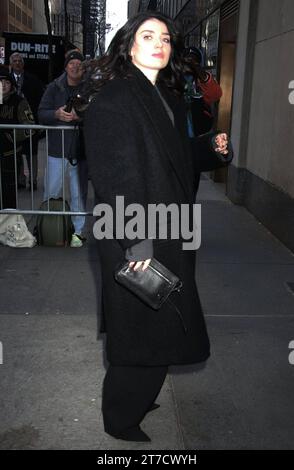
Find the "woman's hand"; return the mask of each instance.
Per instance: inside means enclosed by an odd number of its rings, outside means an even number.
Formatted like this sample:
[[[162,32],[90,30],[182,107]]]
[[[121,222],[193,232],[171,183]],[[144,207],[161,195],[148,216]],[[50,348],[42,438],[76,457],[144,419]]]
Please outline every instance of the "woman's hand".
[[[218,134],[215,138],[215,142],[217,146],[218,147],[214,150],[224,155],[225,155],[229,153],[228,150],[227,145],[228,147],[228,137],[226,133],[221,133],[223,134]]]
[[[133,262],[133,261],[129,263],[129,267],[134,269],[136,272],[143,264],[142,270],[145,271],[149,265],[151,261],[151,259],[146,259],[148,260],[142,261]]]

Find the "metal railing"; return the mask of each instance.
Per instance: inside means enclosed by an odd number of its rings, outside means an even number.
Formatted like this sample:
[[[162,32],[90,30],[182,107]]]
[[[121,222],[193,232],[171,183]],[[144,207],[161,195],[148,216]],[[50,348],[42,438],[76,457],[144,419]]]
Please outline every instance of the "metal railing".
[[[2,158],[14,158],[14,171],[15,193],[16,208],[3,208],[3,191],[2,184],[1,163],[0,166],[0,214],[13,214],[34,215],[43,214],[47,212],[51,215],[63,215],[82,216],[93,215],[93,212],[83,211],[68,211],[65,207],[66,202],[65,191],[65,174],[64,163],[66,159],[65,152],[65,141],[64,136],[66,131],[78,130],[73,126],[54,126],[32,125],[0,124],[0,138],[2,140],[1,131],[13,129],[13,156],[3,157],[3,152],[1,151],[2,145],[0,145],[0,162]],[[62,165],[62,185],[60,197],[63,199],[63,211],[56,211],[50,210],[49,202],[50,194],[44,199],[43,197],[42,201],[47,201],[47,211],[35,209],[33,179],[33,138],[36,132],[45,131],[45,136],[46,142],[45,146],[46,164],[47,192],[49,187],[49,165],[48,142],[48,130],[52,131],[61,132],[62,152],[61,151]],[[18,155],[17,148],[22,147],[27,140],[29,140],[29,156],[30,163],[29,168],[31,187],[31,209],[19,209],[19,202],[18,179]],[[22,130],[29,132],[28,138],[17,141],[17,131],[22,131]]]

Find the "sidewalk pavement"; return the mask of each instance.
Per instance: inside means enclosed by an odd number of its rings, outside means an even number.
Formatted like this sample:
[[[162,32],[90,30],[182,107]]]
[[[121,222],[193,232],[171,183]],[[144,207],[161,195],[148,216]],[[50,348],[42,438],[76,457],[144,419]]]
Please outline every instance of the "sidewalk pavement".
[[[98,335],[97,314],[100,299],[95,287],[100,278],[96,244],[91,234],[91,217],[89,221],[88,243],[81,249],[59,249],[40,247],[18,250],[0,246],[0,340],[3,350],[3,364],[0,363],[0,449],[120,449],[166,449],[294,449],[294,366],[289,363],[289,344],[294,338],[294,292],[290,289],[294,279],[294,256],[243,208],[232,204],[223,194],[220,186],[203,177],[197,202],[202,203],[202,245],[197,255],[197,279],[212,345],[212,355],[205,365],[172,367],[157,402],[161,405],[159,409],[148,414],[141,427],[151,436],[152,443],[132,443],[116,440],[104,433],[100,408],[102,383],[105,372],[104,338]]]

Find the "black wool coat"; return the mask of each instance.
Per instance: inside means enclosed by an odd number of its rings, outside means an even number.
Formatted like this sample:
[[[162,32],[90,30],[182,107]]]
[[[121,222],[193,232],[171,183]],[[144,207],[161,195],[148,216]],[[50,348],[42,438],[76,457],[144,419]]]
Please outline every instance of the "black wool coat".
[[[213,150],[211,133],[193,142],[188,139],[184,102],[162,86],[158,88],[173,112],[175,120],[174,126],[155,88],[139,69],[131,64],[129,78],[109,81],[96,96],[87,110],[84,121],[86,152],[90,174],[98,203],[107,203],[112,207],[115,216],[115,199],[117,195],[125,197],[125,204],[138,203],[147,209],[147,204],[194,204],[200,172],[222,166],[232,158],[225,158]],[[99,240],[98,244],[101,257],[104,325],[107,334],[106,351],[108,361],[114,365],[144,365],[148,366],[197,363],[206,360],[210,353],[209,340],[195,281],[195,251],[182,251],[182,240],[153,240],[154,257],[179,276],[183,283],[182,292],[173,294],[172,300],[180,311],[187,331],[184,330],[182,321],[173,308],[166,302],[159,311],[152,310],[114,280],[113,274],[117,266],[125,260],[125,250],[138,243],[139,239]]]

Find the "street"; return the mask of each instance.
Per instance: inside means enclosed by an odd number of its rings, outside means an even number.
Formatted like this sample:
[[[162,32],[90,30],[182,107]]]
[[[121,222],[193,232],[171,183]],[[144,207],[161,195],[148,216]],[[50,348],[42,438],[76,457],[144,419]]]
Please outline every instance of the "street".
[[[294,255],[272,235],[243,207],[232,204],[224,195],[222,185],[213,183],[203,175],[197,202],[202,204],[202,245],[197,255],[197,280],[211,341],[211,356],[206,365],[172,367],[157,402],[161,407],[147,415],[141,426],[152,439],[152,443],[132,443],[114,439],[104,433],[101,412],[101,388],[105,372],[104,337],[99,334],[99,320],[100,296],[96,289],[100,282],[99,261],[91,228],[93,220],[88,221],[88,240],[82,249],[36,247],[29,249],[13,249],[0,246],[1,285],[0,340],[3,351],[3,364],[0,363],[0,395],[2,404],[0,422],[0,449],[224,449],[292,449],[294,440],[294,403],[293,398],[294,366],[290,359],[290,342],[294,340],[294,294],[291,289],[294,279]]]

